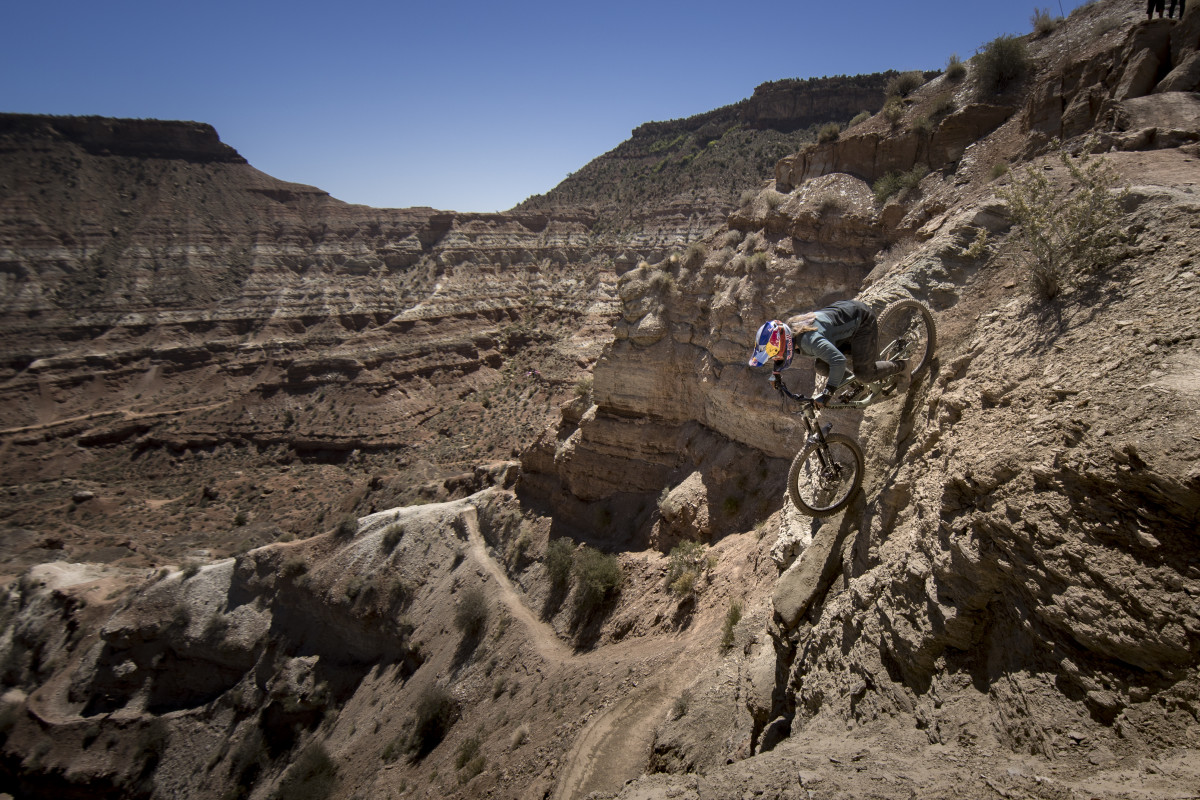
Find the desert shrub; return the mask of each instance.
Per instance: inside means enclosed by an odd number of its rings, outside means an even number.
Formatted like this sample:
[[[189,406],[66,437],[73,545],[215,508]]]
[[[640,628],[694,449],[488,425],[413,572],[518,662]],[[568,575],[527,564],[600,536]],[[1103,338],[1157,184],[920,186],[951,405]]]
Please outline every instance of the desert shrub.
[[[685,690],[676,700],[672,708],[672,720],[678,720],[687,714],[691,702],[692,696],[690,690]]]
[[[908,192],[918,187],[921,181],[929,172],[928,167],[922,163],[905,172],[890,172],[878,179],[873,186],[873,191],[877,202],[884,203],[894,195],[900,194],[901,198]]]
[[[731,248],[735,247],[741,243],[745,236],[744,232],[736,229],[728,230],[723,238],[722,245],[727,248]],[[756,193],[751,193],[755,195],[756,197]]]
[[[786,195],[774,190],[767,190],[765,198],[766,204],[769,209],[776,209],[786,201]]]
[[[486,758],[480,753],[481,739],[477,733],[463,740],[456,755],[455,766],[460,773],[458,777],[459,784],[465,784],[482,772],[486,764]]]
[[[524,723],[512,732],[510,740],[510,749],[515,750],[527,742],[529,737],[529,725]]]
[[[932,131],[933,126],[930,120],[927,116],[922,115],[915,118],[912,123],[912,130],[921,135],[929,135]]]
[[[990,176],[993,181],[1008,174],[1009,170],[1009,166],[1006,162],[1000,161],[993,164],[989,171]]]
[[[689,245],[684,254],[682,260],[682,265],[690,269],[698,267],[703,264],[706,253],[706,248],[701,242],[694,242]]]
[[[386,529],[381,539],[381,547],[384,552],[389,553],[393,552],[403,536],[405,531],[402,525],[398,524],[393,524]]]
[[[1055,31],[1062,20],[1058,17],[1053,16],[1049,8],[1042,9],[1035,9],[1031,17],[1031,25],[1034,33],[1039,37],[1047,35]]]
[[[830,143],[835,141],[839,138],[841,131],[841,126],[835,122],[829,122],[822,126],[819,131],[817,139],[819,143],[824,144]]]
[[[732,647],[734,640],[734,629],[740,620],[742,615],[742,604],[735,600],[731,602],[724,621],[720,648],[722,652],[727,652]]]
[[[961,250],[963,257],[967,258],[971,260],[976,260],[986,255],[988,248],[988,232],[986,228],[980,227],[976,229],[976,234],[971,244]]]
[[[870,112],[864,110],[860,112],[851,119],[847,126],[849,128],[856,126],[870,119],[871,115]]]
[[[685,597],[694,594],[696,583],[709,567],[706,545],[693,541],[684,541],[672,548],[666,579],[669,588],[673,593]]]
[[[576,383],[574,389],[574,393],[576,397],[587,397],[591,394],[593,387],[593,378],[589,375],[580,378]]]
[[[758,191],[753,189],[747,189],[742,192],[739,199],[739,206],[744,207],[749,205],[754,202],[758,195]]]
[[[900,173],[892,171],[888,173],[876,180],[872,187],[876,201],[881,204],[900,191],[901,187],[901,178]]]
[[[336,535],[340,538],[344,538],[348,539],[354,537],[358,531],[358,520],[353,516],[348,515],[341,520],[335,530]]]
[[[1020,38],[1009,35],[1003,35],[986,44],[976,57],[977,90],[980,95],[985,96],[1001,93],[1024,78],[1029,68],[1029,60],[1025,44]]]
[[[763,252],[758,252],[750,256],[747,260],[746,268],[748,272],[761,271],[769,264],[769,258],[767,254]]]
[[[882,111],[883,116],[893,127],[899,124],[905,114],[905,108],[903,102],[897,98],[893,97],[887,100],[884,105]]]
[[[287,771],[272,797],[276,800],[323,800],[332,794],[337,785],[337,768],[322,743],[311,743],[303,749],[295,761]]]
[[[565,586],[569,579],[573,564],[575,547],[569,539],[560,538],[552,541],[547,546],[544,561],[547,574],[553,586],[560,589]]]
[[[576,580],[576,607],[581,616],[585,616],[604,603],[611,593],[619,588],[623,580],[623,573],[618,558],[614,555],[604,553],[584,544],[575,554],[573,573]]]
[[[239,527],[246,525],[249,519],[248,514],[244,511],[238,511],[234,519],[234,526]]]
[[[656,270],[650,275],[649,282],[651,288],[660,293],[670,291],[674,286],[674,278],[671,273],[664,270]]]
[[[844,212],[848,209],[845,199],[838,192],[830,190],[824,193],[820,197],[817,204],[817,212],[819,216],[824,216],[835,211],[840,212]]]
[[[290,578],[294,578],[306,572],[309,567],[304,557],[301,554],[295,553],[286,558],[281,566],[281,574],[285,577]]]
[[[967,74],[967,67],[961,60],[957,54],[952,54],[948,59],[946,68],[944,74],[948,81],[957,83],[963,80]]]
[[[514,566],[519,566],[523,561],[532,543],[531,535],[523,529],[516,539],[510,546],[507,553],[506,558],[508,564]]]
[[[905,98],[925,83],[924,76],[920,71],[909,71],[900,74],[891,79],[886,86],[886,94],[890,97]]]
[[[458,605],[455,610],[455,627],[468,638],[478,637],[486,627],[488,616],[488,604],[486,595],[480,587],[472,586],[462,592]]]
[[[182,571],[182,580],[186,581],[198,573],[201,565],[198,561],[189,559],[183,566]]]
[[[1044,170],[1028,165],[1022,175],[1014,175],[1010,186],[996,191],[1008,203],[1027,270],[1032,294],[1043,302],[1051,300],[1075,282],[1080,272],[1104,270],[1116,259],[1115,246],[1121,237],[1117,224],[1127,187],[1118,188],[1120,178],[1106,159],[1089,157],[1086,153],[1076,158],[1060,147],[1057,155],[1071,176],[1073,185],[1051,183]]]
[[[946,92],[937,97],[931,109],[930,113],[931,117],[942,117],[950,114],[955,110],[956,106],[953,93],[951,92]]]
[[[450,694],[440,687],[433,687],[422,694],[419,698],[410,725],[410,729],[404,741],[403,749],[412,759],[420,759],[432,752],[442,740],[459,717],[459,707]]]

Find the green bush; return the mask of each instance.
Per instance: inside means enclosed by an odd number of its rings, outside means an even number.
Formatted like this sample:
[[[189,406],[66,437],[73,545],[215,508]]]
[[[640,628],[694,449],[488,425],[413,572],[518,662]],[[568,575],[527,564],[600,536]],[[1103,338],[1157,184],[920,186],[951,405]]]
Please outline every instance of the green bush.
[[[1061,17],[1055,17],[1047,7],[1043,9],[1035,9],[1031,18],[1031,23],[1033,31],[1039,37],[1047,35],[1055,31],[1062,20]]]
[[[883,106],[882,113],[885,119],[894,127],[902,120],[905,114],[906,110],[902,101],[897,98],[893,97],[887,100]]]
[[[573,564],[575,547],[571,540],[564,538],[552,540],[547,546],[544,561],[546,572],[553,586],[560,589],[564,587],[569,580]]]
[[[689,268],[697,268],[703,264],[706,253],[706,248],[701,242],[693,242],[687,248],[682,259],[682,266]]]
[[[469,638],[478,637],[486,627],[489,612],[486,594],[480,587],[472,586],[462,592],[458,605],[455,610],[455,626],[463,635]]]
[[[481,740],[478,734],[469,737],[461,743],[455,760],[455,768],[460,771],[458,782],[463,785],[482,772],[486,765],[486,757],[480,754]]]
[[[919,163],[907,172],[890,172],[878,179],[873,186],[876,201],[883,204],[894,195],[900,194],[902,199],[907,192],[918,187],[921,181],[929,172],[928,166]]]
[[[870,112],[864,110],[860,112],[851,119],[847,126],[849,128],[856,126],[872,118]]]
[[[967,67],[961,60],[957,54],[952,54],[947,61],[947,66],[944,72],[947,81],[956,83],[961,81],[967,76]]]
[[[419,759],[433,751],[442,740],[459,717],[459,707],[450,694],[440,687],[433,687],[419,697],[403,749],[412,758]]]
[[[977,90],[982,97],[1001,93],[1022,80],[1028,72],[1029,60],[1024,40],[1010,35],[1002,35],[986,45],[976,57]]]
[[[402,525],[398,524],[393,524],[385,530],[381,540],[381,547],[384,552],[389,553],[393,552],[403,536],[405,531]]]
[[[732,601],[725,617],[720,648],[722,652],[727,652],[732,647],[734,640],[734,629],[740,620],[742,615],[742,604],[738,601]]]
[[[618,590],[623,580],[623,573],[617,556],[603,553],[584,544],[575,554],[573,572],[576,582],[576,608],[581,616],[585,616],[605,602],[612,592]]]
[[[889,81],[886,87],[886,94],[890,97],[905,98],[925,83],[923,72],[917,71],[909,71],[900,74]]]
[[[953,92],[946,92],[936,98],[930,112],[930,117],[943,117],[954,112],[956,106]]]
[[[817,139],[819,143],[824,144],[835,142],[839,137],[841,132],[841,126],[835,122],[829,122],[820,128]]]
[[[1075,282],[1082,272],[1103,270],[1115,261],[1120,232],[1117,226],[1121,203],[1128,191],[1127,187],[1118,188],[1120,178],[1107,160],[1089,157],[1086,153],[1076,158],[1060,147],[1057,155],[1070,174],[1072,182],[1051,183],[1044,170],[1028,165],[1022,175],[1014,175],[1011,186],[997,190],[997,195],[1008,202],[1018,241],[1022,246],[1032,294],[1043,302],[1051,300]]]
[[[337,768],[322,743],[313,743],[305,747],[286,773],[272,797],[278,800],[323,800],[332,794],[337,784]]]
[[[358,520],[353,516],[348,515],[340,521],[335,531],[336,535],[340,538],[352,538],[358,533]]]
[[[697,580],[707,571],[710,566],[705,545],[694,541],[685,541],[677,545],[672,549],[666,578],[670,591],[680,596],[686,597],[694,593]]]

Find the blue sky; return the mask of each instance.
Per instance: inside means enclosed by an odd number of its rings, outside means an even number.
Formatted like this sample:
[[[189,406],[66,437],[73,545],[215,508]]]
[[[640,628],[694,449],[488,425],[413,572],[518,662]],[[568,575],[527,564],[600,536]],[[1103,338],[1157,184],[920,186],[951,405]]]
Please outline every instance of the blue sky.
[[[606,2],[431,0],[425,2],[226,0],[184,3],[171,0],[11,0],[0,7],[0,26],[7,32],[0,53],[0,111],[206,121],[257,168],[277,178],[316,185],[342,200],[382,207],[430,206],[461,211],[501,211],[551,188],[576,169],[622,142],[642,122],[690,116],[744,99],[763,81],[899,69],[941,69],[952,52],[965,59],[998,34],[1027,34],[1036,3],[947,0],[831,2],[610,0]],[[1084,0],[1065,0],[1060,9],[1068,14]]]

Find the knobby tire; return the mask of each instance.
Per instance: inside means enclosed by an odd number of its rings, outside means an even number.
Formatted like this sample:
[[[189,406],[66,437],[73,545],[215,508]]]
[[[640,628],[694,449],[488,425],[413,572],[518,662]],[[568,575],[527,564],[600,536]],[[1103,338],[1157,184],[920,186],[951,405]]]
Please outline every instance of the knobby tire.
[[[820,462],[821,442],[809,442],[794,458],[788,473],[788,491],[794,505],[803,512],[814,517],[823,517],[836,513],[846,506],[861,487],[864,471],[864,455],[858,443],[852,437],[839,433],[830,433],[825,436],[825,449],[842,468],[839,478],[831,483],[821,477],[828,469]]]
[[[910,354],[909,359],[912,363],[911,375],[915,377],[927,370],[932,362],[937,342],[936,328],[932,314],[925,305],[914,299],[905,299],[896,302],[884,309],[878,321],[880,340],[889,343],[900,337],[916,342],[916,350]]]

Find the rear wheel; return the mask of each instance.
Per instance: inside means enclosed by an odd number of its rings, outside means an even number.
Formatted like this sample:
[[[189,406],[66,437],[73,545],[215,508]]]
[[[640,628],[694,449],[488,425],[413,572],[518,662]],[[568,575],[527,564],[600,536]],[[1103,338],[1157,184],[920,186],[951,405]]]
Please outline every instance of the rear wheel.
[[[862,484],[864,458],[861,448],[855,440],[845,434],[831,433],[826,435],[824,444],[818,441],[811,442],[793,459],[788,476],[788,490],[794,506],[813,517],[824,517],[835,513],[845,507]]]
[[[917,376],[929,368],[936,348],[936,329],[932,313],[925,305],[914,299],[903,299],[889,306],[880,315],[878,324],[880,341],[885,343],[879,358],[890,361],[903,359],[911,363],[911,375]]]

